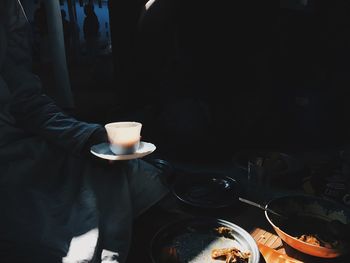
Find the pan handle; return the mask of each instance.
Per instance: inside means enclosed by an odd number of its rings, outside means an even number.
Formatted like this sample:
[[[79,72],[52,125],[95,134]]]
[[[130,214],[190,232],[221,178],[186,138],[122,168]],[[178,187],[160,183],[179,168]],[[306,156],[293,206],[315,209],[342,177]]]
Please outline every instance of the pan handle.
[[[288,217],[279,213],[276,212],[260,204],[243,198],[239,197],[239,199],[240,201],[250,205],[253,206],[257,207],[265,211],[267,211],[271,213],[284,219],[288,219]]]

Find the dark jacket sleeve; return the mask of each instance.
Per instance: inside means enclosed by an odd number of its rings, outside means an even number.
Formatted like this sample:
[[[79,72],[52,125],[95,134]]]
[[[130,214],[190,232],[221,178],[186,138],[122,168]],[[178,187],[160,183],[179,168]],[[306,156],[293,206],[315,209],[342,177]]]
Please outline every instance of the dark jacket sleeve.
[[[10,108],[11,113],[15,118],[18,125],[29,132],[37,134],[70,151],[76,153],[80,153],[91,140],[91,135],[96,138],[103,140],[106,138],[104,129],[101,125],[83,122],[67,115],[58,107],[52,99],[42,93],[41,88],[41,83],[38,77],[31,72],[31,47],[29,43],[29,25],[21,8],[14,0],[9,0],[7,8],[8,10],[6,19],[7,35],[7,45],[6,58],[2,68],[2,74],[10,90],[12,98]]]

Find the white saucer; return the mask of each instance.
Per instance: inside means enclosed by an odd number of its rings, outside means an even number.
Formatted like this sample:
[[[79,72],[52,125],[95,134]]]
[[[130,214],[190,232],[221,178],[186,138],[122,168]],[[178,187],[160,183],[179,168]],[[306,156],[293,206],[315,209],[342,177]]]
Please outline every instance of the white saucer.
[[[90,152],[94,155],[100,158],[107,160],[129,160],[134,159],[141,158],[153,152],[156,148],[154,144],[146,142],[141,141],[140,144],[139,148],[136,152],[132,154],[122,155],[116,155],[112,152],[111,151],[108,143],[103,143],[95,145],[91,147]]]

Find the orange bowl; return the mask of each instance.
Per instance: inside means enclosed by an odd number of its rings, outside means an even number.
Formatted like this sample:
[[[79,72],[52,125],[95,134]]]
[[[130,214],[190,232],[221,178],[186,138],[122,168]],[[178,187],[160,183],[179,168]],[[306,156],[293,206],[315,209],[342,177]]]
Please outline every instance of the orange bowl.
[[[328,247],[307,243],[297,238],[294,232],[293,233],[289,232],[291,229],[285,226],[289,225],[293,225],[293,229],[307,229],[308,227],[312,228],[312,221],[314,220],[316,225],[319,222],[324,222],[324,227],[327,227],[327,223],[336,220],[348,225],[350,222],[350,212],[348,208],[331,200],[307,195],[290,195],[278,198],[277,198],[270,201],[265,207],[288,216],[287,220],[280,219],[268,211],[265,211],[265,215],[268,221],[282,240],[290,246],[299,251],[309,255],[324,258],[336,258],[346,253],[348,249],[347,243],[334,247]],[[300,216],[311,219],[309,225],[301,225],[304,223],[295,219]]]

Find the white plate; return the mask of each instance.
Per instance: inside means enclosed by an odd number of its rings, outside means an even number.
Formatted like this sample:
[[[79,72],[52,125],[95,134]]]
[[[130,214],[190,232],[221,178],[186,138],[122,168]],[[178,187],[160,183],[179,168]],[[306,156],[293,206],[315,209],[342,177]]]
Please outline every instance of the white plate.
[[[146,142],[141,141],[140,144],[139,148],[136,152],[132,154],[122,155],[116,155],[112,152],[111,151],[108,143],[103,143],[95,145],[91,147],[90,152],[94,155],[100,158],[108,160],[129,160],[134,159],[141,158],[153,152],[156,148],[154,144]]]

